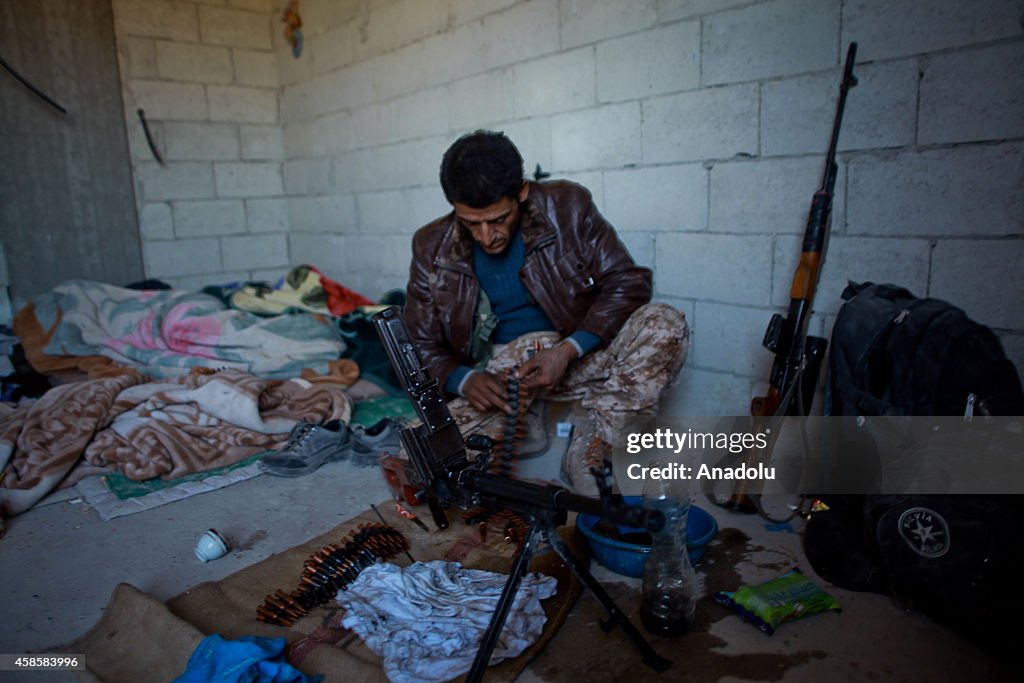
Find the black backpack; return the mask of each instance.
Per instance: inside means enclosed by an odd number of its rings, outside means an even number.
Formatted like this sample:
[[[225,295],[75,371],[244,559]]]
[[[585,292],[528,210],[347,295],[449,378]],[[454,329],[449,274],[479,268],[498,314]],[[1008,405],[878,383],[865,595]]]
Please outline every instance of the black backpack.
[[[892,594],[901,604],[925,613],[984,644],[1007,651],[1011,644],[1007,631],[999,629],[1002,617],[1024,610],[1024,598],[1014,583],[1024,560],[1019,529],[1024,516],[1024,497],[1012,495],[844,495],[821,495],[829,510],[813,514],[804,531],[804,549],[817,574],[843,588]],[[970,319],[962,310],[938,299],[917,299],[908,290],[891,284],[850,284],[843,293],[844,302],[833,328],[825,414],[867,416],[1024,415],[1024,392],[1016,369],[992,330]],[[858,448],[843,448],[871,459],[878,447],[863,430],[848,430],[830,437],[857,440]]]

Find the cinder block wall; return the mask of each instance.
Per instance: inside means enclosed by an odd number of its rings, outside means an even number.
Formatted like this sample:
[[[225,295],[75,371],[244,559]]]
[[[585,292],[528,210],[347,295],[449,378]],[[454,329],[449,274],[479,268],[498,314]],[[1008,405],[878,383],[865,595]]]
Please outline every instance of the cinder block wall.
[[[234,280],[265,279],[278,276],[288,267],[288,214],[283,175],[283,150],[276,60],[271,35],[280,20],[273,13],[271,0],[224,0],[205,2],[166,0],[113,0],[113,11],[146,274],[178,287],[191,288]],[[143,109],[158,150],[166,163],[160,166],[148,146],[137,110]]]
[[[266,58],[267,44],[230,43],[212,28],[178,37],[131,32],[145,47],[178,42],[231,52],[234,81],[220,83],[193,78],[172,87],[207,96],[206,110],[188,108],[173,89],[162,134],[192,121],[211,136],[219,125],[238,134],[239,153],[230,159],[180,158],[174,196],[146,195],[142,207],[156,218],[146,224],[147,265],[172,268],[194,259],[172,257],[178,250],[195,249],[197,263],[219,248],[220,273],[272,267],[246,230],[276,241],[287,235],[289,264],[312,262],[340,281],[373,297],[405,283],[410,236],[417,227],[448,210],[436,180],[440,156],[456,136],[479,127],[503,129],[519,144],[528,165],[587,184],[638,260],[655,269],[656,295],[685,311],[694,332],[691,356],[665,410],[688,414],[744,414],[751,396],[764,390],[771,357],[759,344],[769,315],[784,308],[811,195],[819,182],[842,61],[849,41],[859,41],[858,87],[851,93],[840,148],[833,231],[812,330],[829,333],[845,280],[893,281],[917,293],[948,299],[998,331],[1019,368],[1024,365],[1024,286],[1018,267],[1024,259],[1024,22],[1020,0],[932,0],[302,0],[305,52],[296,60],[281,36],[280,0],[262,12],[276,52],[276,82],[239,83],[238,55]],[[238,87],[280,100],[280,119],[247,121],[251,106],[237,106],[227,122],[212,113],[233,102]],[[254,125],[270,137],[275,123],[282,136],[283,160],[249,160],[242,150],[242,131]],[[215,237],[189,215],[209,209],[223,212],[233,232]],[[178,2],[145,2],[182,12],[189,6],[199,22],[217,12],[238,12],[228,9]],[[269,202],[277,222],[252,227],[256,199]],[[142,190],[156,171],[133,139]],[[149,68],[128,82],[176,81]],[[229,268],[224,249],[235,240],[241,247]],[[203,58],[211,79],[228,77]],[[231,21],[230,40],[240,40],[239,24]],[[139,3],[118,0],[115,12]]]

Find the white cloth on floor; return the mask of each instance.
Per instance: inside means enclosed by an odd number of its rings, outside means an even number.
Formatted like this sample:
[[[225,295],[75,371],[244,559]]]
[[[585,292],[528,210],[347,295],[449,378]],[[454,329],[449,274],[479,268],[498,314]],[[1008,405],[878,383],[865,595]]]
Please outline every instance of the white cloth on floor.
[[[385,671],[393,683],[437,682],[449,680],[469,671],[508,576],[496,573],[463,568],[458,562],[435,561],[419,562],[405,568],[390,564],[376,564],[364,569],[353,583],[336,596],[339,602],[348,612],[341,623],[360,635],[368,647],[383,658]],[[524,576],[491,659],[491,665],[518,655],[538,638],[546,620],[540,601],[556,594],[556,579],[535,573]]]

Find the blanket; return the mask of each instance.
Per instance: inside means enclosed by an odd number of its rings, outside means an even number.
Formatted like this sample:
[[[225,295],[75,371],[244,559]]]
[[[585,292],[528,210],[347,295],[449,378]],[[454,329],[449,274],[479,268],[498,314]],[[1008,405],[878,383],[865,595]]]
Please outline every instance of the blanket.
[[[193,367],[232,368],[265,377],[285,379],[298,376],[304,368],[326,373],[328,361],[339,358],[346,348],[334,324],[324,317],[306,313],[265,318],[252,313],[231,309],[213,295],[182,290],[134,290],[86,280],[69,280],[34,300],[32,311],[41,329],[51,331],[42,352],[43,356],[106,357],[119,364],[139,369],[152,377],[163,378],[187,374]]]
[[[200,373],[151,383],[137,371],[57,386],[36,401],[5,409],[0,416],[0,470],[6,473],[0,484],[0,517],[14,515],[29,508],[60,483],[80,463],[107,470],[115,469],[132,479],[169,478],[235,463],[259,452],[282,446],[292,428],[301,418],[316,422],[334,419],[351,420],[352,402],[346,393],[328,384],[314,384],[303,379],[281,380],[264,379],[233,369],[210,374]]]
[[[124,583],[117,587],[105,612],[93,629],[75,642],[55,647],[54,651],[83,653],[88,672],[76,672],[86,680],[105,683],[172,680],[181,673],[203,636],[214,632],[233,640],[249,635],[288,638],[287,660],[305,674],[325,674],[325,683],[388,683],[380,660],[357,635],[340,625],[343,611],[334,600],[313,610],[288,628],[257,621],[255,607],[277,590],[289,591],[297,585],[308,557],[329,544],[343,544],[361,526],[381,522],[376,513],[367,510],[332,530],[287,551],[275,554],[221,580],[192,587],[165,604]],[[541,603],[547,618],[542,636],[522,656],[491,666],[485,679],[492,683],[510,683],[559,630],[583,587],[556,554],[538,550],[528,569],[557,579],[557,594]],[[426,561],[442,558],[465,537],[478,535],[478,527],[469,528],[453,510],[449,528],[443,532],[425,532],[401,518],[385,500],[376,507],[387,523],[404,532],[415,560]],[[466,567],[507,573],[516,547],[506,542],[500,528],[496,527],[462,561]],[[583,537],[564,526],[561,536],[577,557],[587,558]],[[409,564],[403,553],[389,561],[400,566]],[[591,649],[598,641],[592,637],[588,645]]]

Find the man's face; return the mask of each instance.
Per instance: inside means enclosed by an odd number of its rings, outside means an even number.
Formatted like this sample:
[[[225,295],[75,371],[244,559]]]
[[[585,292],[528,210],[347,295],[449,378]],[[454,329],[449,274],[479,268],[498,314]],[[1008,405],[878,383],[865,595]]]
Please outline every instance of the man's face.
[[[455,216],[459,224],[469,231],[474,241],[478,243],[486,254],[495,255],[502,253],[509,245],[513,234],[518,224],[520,213],[519,202],[525,201],[528,191],[528,186],[525,181],[518,197],[505,197],[493,204],[482,208],[474,208],[458,202],[454,203]]]

